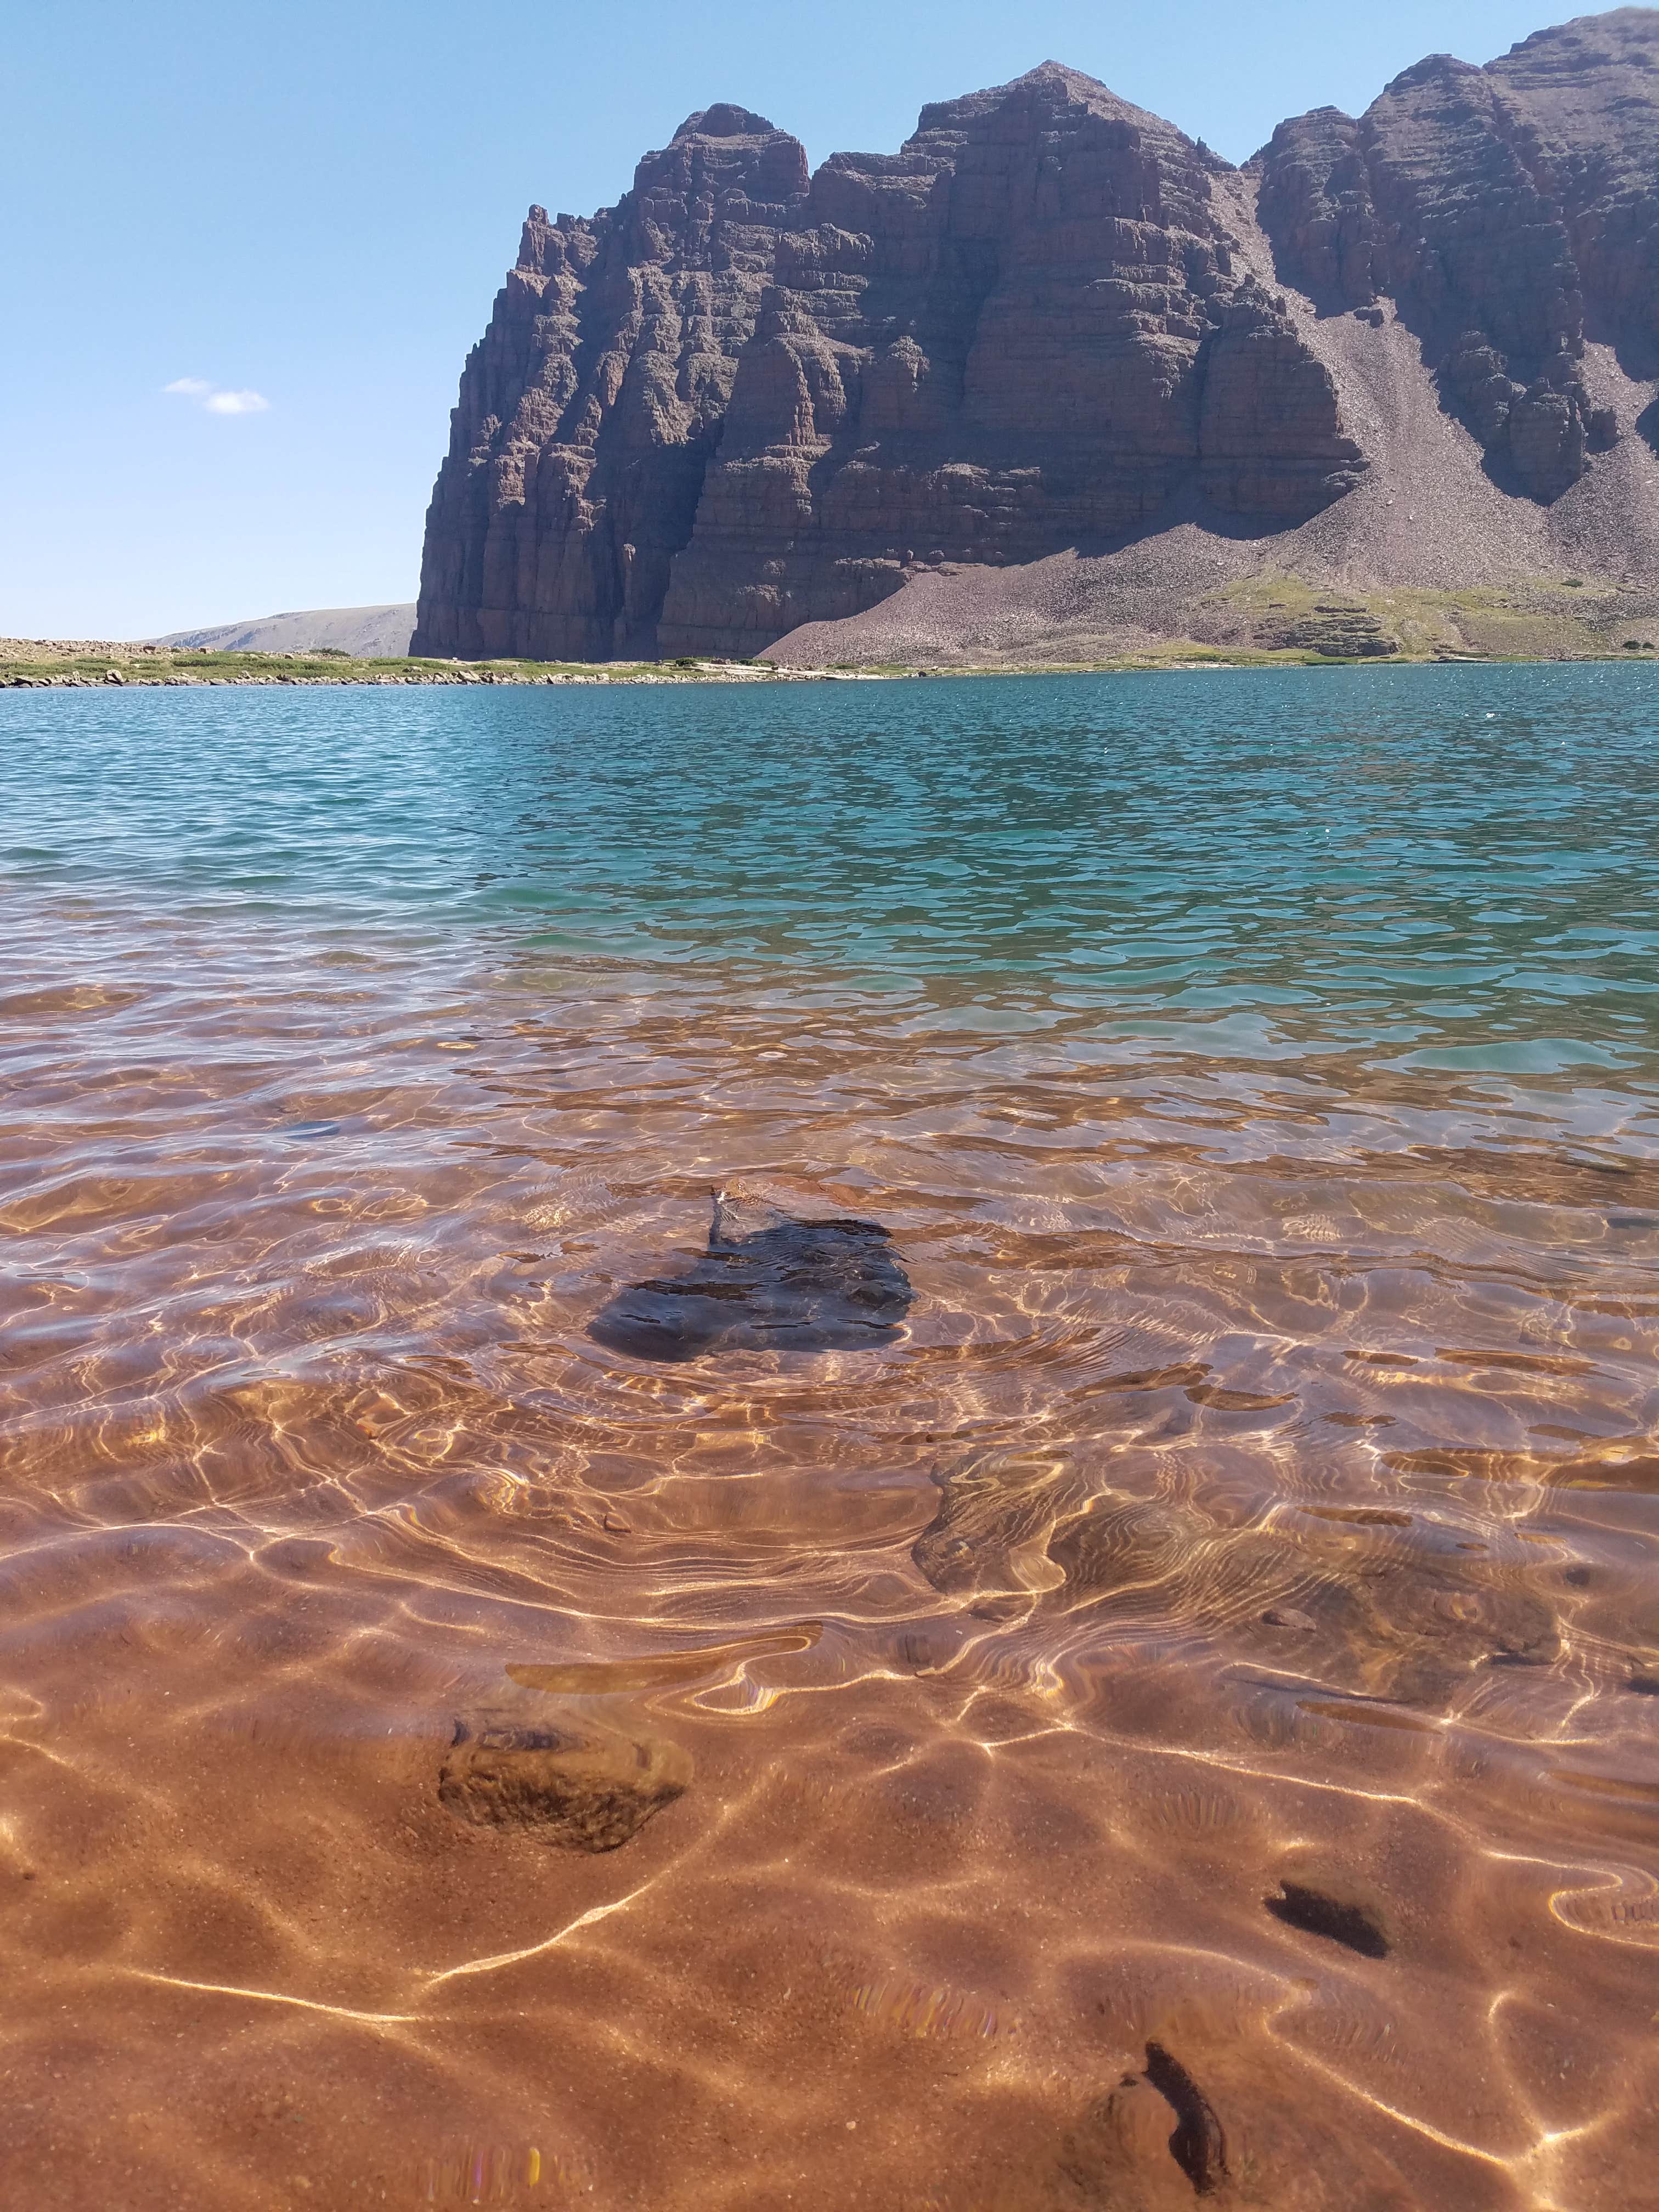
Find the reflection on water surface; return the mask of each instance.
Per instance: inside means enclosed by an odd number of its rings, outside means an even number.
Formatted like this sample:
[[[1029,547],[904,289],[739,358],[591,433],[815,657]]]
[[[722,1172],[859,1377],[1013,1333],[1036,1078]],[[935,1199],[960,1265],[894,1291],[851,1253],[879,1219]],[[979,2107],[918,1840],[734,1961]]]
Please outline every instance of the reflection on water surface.
[[[449,2203],[946,2208],[1626,2208],[1650,2195],[1659,1856],[1655,1024],[1655,679],[1645,671],[1447,670],[691,692],[9,696],[0,777],[8,970],[0,998],[0,1938],[7,1983],[5,2153],[41,2205],[219,2208]],[[665,1363],[595,1340],[608,1301],[708,1264],[711,1188],[799,1217],[880,1223],[912,1296],[890,1341],[806,1353],[740,1346]]]

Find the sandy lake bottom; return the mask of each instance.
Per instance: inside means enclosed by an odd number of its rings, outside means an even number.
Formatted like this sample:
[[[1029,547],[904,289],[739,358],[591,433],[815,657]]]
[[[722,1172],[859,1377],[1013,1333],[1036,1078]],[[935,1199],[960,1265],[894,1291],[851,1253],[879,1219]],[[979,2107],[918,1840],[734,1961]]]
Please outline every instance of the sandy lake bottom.
[[[632,2212],[1620,2212],[1653,2201],[1659,2003],[1659,672],[1459,667],[629,692],[15,693],[0,709],[0,2161],[36,2207],[183,2212],[478,2203]],[[642,1284],[671,1305],[707,1256],[714,1191],[783,1218],[878,1224],[906,1297],[817,1342],[775,1302],[684,1358],[622,1349],[598,1318]]]

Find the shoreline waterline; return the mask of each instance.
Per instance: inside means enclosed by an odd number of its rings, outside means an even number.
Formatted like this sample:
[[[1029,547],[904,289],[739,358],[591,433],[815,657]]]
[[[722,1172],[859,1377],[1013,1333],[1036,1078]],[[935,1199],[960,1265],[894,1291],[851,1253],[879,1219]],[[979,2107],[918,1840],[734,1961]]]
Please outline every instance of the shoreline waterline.
[[[1655,666],[1654,647],[1551,653],[1413,651],[1351,656],[1298,648],[1239,651],[1172,639],[1155,647],[1095,659],[809,665],[757,659],[552,664],[510,659],[461,660],[377,659],[304,653],[231,653],[74,642],[58,647],[47,641],[0,641],[0,690],[307,686],[585,686],[833,684],[1203,672],[1286,672],[1300,669],[1363,670],[1446,667]]]

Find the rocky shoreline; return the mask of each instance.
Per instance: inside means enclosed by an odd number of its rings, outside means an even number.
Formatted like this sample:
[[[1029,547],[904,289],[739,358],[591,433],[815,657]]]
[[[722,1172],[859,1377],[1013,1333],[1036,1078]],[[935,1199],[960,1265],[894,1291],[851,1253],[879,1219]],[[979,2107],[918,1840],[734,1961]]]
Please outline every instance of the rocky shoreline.
[[[533,661],[476,662],[348,659],[298,653],[228,654],[111,645],[0,640],[0,690],[310,686],[593,686],[730,684],[860,683],[942,678],[1477,663],[1626,662],[1659,658],[1650,639],[1591,642],[1481,651],[1438,640],[1413,650],[1379,640],[1368,627],[1350,626],[1277,647],[1214,647],[1184,639],[1161,641],[1137,653],[1062,662],[1005,658],[924,665],[900,663],[823,666],[712,659],[551,666]]]
[[[61,688],[316,685],[575,685],[732,682],[869,681],[935,672],[921,669],[802,668],[720,660],[554,666],[524,660],[489,663],[398,659],[367,659],[322,653],[236,653],[88,641],[0,640],[0,688]]]

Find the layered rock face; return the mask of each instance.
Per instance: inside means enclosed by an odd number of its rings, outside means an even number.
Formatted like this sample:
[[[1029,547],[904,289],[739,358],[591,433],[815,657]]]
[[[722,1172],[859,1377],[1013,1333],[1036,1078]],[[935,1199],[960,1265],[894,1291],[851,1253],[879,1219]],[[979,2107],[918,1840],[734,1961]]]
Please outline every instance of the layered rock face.
[[[667,149],[646,156],[621,204],[586,221],[531,208],[518,255],[483,339],[469,356],[428,519],[415,643],[422,653],[591,659],[654,652],[656,623],[674,554],[687,542],[743,349],[753,333],[781,230],[804,206],[808,169],[800,143],[745,110],[722,105],[690,117]]]
[[[1613,422],[1590,403],[1581,367],[1586,336],[1607,339],[1634,356],[1632,374],[1644,374],[1659,339],[1659,12],[1630,8],[1538,33],[1484,70],[1437,55],[1402,74],[1358,120],[1328,108],[1282,125],[1261,157],[1259,210],[1285,279],[1324,304],[1363,308],[1389,294],[1423,343],[1446,401],[1480,441],[1498,478],[1534,500],[1551,501],[1583,475],[1588,453],[1612,440]]]
[[[1364,459],[1340,422],[1334,386],[1275,299],[1242,270],[1212,187],[1221,165],[1172,128],[1052,64],[1006,88],[924,110],[919,131],[896,158],[837,155],[816,173],[800,224],[779,237],[775,282],[740,362],[722,440],[687,551],[676,562],[661,619],[665,650],[751,653],[805,621],[846,617],[875,604],[917,565],[1019,562],[1079,540],[1110,538],[1144,523],[1194,475],[1219,507],[1268,523],[1302,519],[1347,489]]]
[[[897,155],[835,155],[809,179],[800,145],[759,117],[725,106],[692,116],[617,206],[586,221],[531,210],[518,260],[466,371],[428,520],[415,651],[567,658],[762,651],[803,623],[856,617],[928,573],[1003,568],[1162,528],[1178,510],[1230,539],[1293,530],[1346,497],[1374,463],[1336,381],[1356,357],[1316,335],[1330,315],[1407,325],[1447,410],[1480,441],[1492,481],[1534,513],[1572,486],[1617,429],[1586,382],[1586,341],[1607,340],[1634,378],[1659,346],[1659,12],[1628,9],[1539,34],[1484,70],[1439,56],[1406,71],[1359,119],[1326,108],[1285,124],[1243,173],[1088,78],[1050,63],[1007,86],[928,108]]]
[[[1006,88],[929,109],[898,156],[835,155],[810,182],[798,143],[742,111],[720,107],[689,119],[666,151],[647,157],[625,201],[587,222],[531,210],[516,266],[467,369],[428,522],[416,651],[594,657],[637,651],[755,653],[804,620],[853,614],[879,601],[917,562],[1012,562],[1139,525],[1194,476],[1224,509],[1269,524],[1301,518],[1342,494],[1364,462],[1340,422],[1334,383],[1271,293],[1241,270],[1212,185],[1227,165],[1088,79],[1050,64]]]

